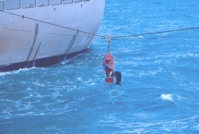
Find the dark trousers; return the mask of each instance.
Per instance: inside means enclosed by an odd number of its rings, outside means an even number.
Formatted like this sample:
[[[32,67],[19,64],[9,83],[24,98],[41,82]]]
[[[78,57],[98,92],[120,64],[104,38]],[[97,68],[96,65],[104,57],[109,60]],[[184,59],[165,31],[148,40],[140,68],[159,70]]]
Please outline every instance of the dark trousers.
[[[121,72],[117,71],[114,71],[116,72],[112,72],[114,73],[111,75],[116,76],[116,82],[118,85],[121,81]]]
[[[112,76],[116,76],[116,82],[118,85],[121,81],[121,76],[122,78],[121,73],[122,72],[116,71],[115,71],[110,75]],[[106,76],[109,77],[109,73],[106,73]]]

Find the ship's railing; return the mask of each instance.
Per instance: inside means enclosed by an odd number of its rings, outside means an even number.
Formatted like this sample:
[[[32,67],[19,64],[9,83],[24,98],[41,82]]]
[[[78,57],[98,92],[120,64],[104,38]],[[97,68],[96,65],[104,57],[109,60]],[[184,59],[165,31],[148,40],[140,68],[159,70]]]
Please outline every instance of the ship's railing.
[[[37,7],[50,6],[57,5],[66,4],[75,3],[82,2],[91,1],[89,0],[0,0],[0,10],[11,10],[15,9],[28,8],[33,8]]]
[[[2,1],[0,0],[0,10],[4,10],[5,9],[4,5],[4,1]]]

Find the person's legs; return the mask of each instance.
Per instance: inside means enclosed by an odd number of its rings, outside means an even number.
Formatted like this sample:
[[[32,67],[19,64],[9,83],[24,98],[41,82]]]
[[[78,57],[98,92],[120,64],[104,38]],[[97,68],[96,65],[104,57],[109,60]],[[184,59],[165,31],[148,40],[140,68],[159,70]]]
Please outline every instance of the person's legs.
[[[116,84],[119,84],[121,81],[121,72],[117,71],[115,71],[114,74],[116,77]]]

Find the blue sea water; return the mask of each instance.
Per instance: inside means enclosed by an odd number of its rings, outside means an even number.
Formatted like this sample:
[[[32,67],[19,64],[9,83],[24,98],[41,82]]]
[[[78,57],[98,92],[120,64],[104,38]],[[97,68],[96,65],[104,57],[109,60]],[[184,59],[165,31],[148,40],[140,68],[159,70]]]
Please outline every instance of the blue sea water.
[[[107,51],[107,41],[102,39],[97,38],[93,44],[91,49],[61,64],[45,68],[37,68],[25,69],[0,74],[0,133],[5,134],[99,134],[199,134],[199,29],[148,35],[133,36],[125,38],[121,36],[136,35],[147,33],[166,31],[186,28],[199,27],[199,0],[194,0],[190,1],[186,0],[122,0],[107,0],[105,10],[104,17],[98,35],[111,35],[116,38],[111,42],[110,50],[116,60],[115,69],[122,72],[122,86],[117,86],[113,87],[104,83],[104,77],[102,65],[102,60]]]

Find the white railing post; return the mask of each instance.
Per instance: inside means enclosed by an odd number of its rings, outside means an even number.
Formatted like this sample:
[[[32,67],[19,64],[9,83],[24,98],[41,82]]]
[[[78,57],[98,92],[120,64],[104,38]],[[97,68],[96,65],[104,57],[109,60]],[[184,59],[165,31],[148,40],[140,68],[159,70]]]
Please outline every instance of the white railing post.
[[[0,0],[1,1],[2,1],[2,11],[5,10],[5,1],[3,0]]]
[[[6,10],[6,2],[4,0],[4,10]]]
[[[20,10],[22,7],[22,0],[20,0]]]

